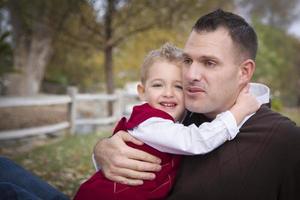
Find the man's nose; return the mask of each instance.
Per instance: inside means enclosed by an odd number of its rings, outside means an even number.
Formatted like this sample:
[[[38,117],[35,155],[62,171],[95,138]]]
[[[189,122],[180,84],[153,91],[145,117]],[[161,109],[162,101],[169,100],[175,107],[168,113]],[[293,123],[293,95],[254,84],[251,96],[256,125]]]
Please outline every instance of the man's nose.
[[[192,63],[190,66],[185,68],[184,71],[184,78],[188,81],[190,82],[195,81],[200,81],[203,74],[203,73],[200,66],[196,63]]]

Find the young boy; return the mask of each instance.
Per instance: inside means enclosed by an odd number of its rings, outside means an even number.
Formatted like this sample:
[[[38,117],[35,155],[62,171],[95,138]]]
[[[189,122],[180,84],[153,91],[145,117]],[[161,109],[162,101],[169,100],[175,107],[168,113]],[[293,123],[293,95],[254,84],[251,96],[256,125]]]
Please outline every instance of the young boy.
[[[143,185],[134,187],[113,182],[105,178],[101,171],[97,172],[87,181],[81,185],[75,197],[75,200],[92,199],[116,199],[129,200],[136,199],[140,200],[145,199],[164,199],[172,187],[180,161],[180,156],[169,153],[173,153],[188,155],[208,153],[228,140],[232,140],[237,135],[238,131],[237,125],[248,115],[258,110],[259,104],[253,96],[245,89],[241,92],[236,103],[230,110],[220,114],[217,118],[210,123],[205,123],[200,126],[191,125],[187,127],[179,123],[184,114],[184,99],[181,70],[182,60],[182,52],[175,47],[169,44],[165,44],[161,49],[150,52],[143,62],[141,73],[141,84],[138,85],[138,93],[140,98],[147,103],[134,107],[133,111],[128,121],[124,117],[120,120],[114,131],[124,130],[139,138],[138,136],[155,132],[159,132],[160,139],[155,138],[144,141],[144,145],[140,146],[129,143],[130,146],[146,151],[158,157],[162,160],[162,169],[156,173],[156,179],[149,181],[145,181]],[[165,151],[161,152],[155,149],[155,145],[152,141],[157,141],[156,145],[164,146]],[[152,147],[148,146],[146,142],[150,142]]]

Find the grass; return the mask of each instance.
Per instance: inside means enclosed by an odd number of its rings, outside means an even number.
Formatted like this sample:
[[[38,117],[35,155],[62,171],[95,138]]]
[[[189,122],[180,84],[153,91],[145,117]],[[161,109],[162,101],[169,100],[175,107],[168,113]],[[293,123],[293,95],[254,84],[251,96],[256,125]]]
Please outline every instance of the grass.
[[[92,150],[97,141],[101,138],[109,135],[109,132],[101,132],[103,133],[98,133],[83,135],[67,136],[56,142],[36,148],[29,152],[12,157],[13,160],[30,171],[34,173],[67,195],[72,198],[77,190],[80,183],[92,175],[95,171],[91,161]]]
[[[30,171],[33,172],[54,186],[67,195],[72,198],[81,182],[88,178],[94,171],[91,160],[92,150],[98,139],[109,135],[111,132],[103,132],[99,133],[85,135],[67,136],[58,141],[36,148],[29,152],[18,155],[12,156],[12,159]],[[299,109],[285,109],[281,112],[300,125],[300,114]]]

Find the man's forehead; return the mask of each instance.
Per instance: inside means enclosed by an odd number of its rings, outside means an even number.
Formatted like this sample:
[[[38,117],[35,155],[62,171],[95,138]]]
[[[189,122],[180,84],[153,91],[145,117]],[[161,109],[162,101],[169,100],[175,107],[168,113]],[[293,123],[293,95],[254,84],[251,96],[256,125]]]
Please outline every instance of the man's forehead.
[[[204,31],[200,32],[192,31],[190,35],[187,40],[183,49],[183,55],[186,56],[208,56],[206,57],[214,56],[218,57],[229,53],[233,50],[234,47],[233,42],[226,29],[222,28],[220,28],[214,31],[208,31],[210,32]]]

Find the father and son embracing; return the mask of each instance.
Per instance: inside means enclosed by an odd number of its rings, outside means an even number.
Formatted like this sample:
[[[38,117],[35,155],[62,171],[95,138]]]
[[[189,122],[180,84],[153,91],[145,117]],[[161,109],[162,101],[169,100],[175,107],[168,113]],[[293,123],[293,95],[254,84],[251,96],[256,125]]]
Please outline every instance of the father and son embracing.
[[[243,18],[235,14],[218,9],[199,18],[194,25],[183,50],[167,44],[147,55],[141,69],[141,82],[138,86],[139,97],[146,103],[135,107],[129,119],[121,118],[111,137],[102,139],[95,145],[93,159],[98,170],[91,178],[81,185],[75,196],[75,200],[86,199],[162,199],[230,199],[293,200],[300,199],[300,128],[292,121],[269,108],[269,88],[264,85],[250,82],[256,67],[255,60],[258,44],[255,31]],[[6,158],[0,157],[0,199],[67,199],[67,197],[46,183]]]

